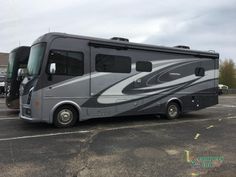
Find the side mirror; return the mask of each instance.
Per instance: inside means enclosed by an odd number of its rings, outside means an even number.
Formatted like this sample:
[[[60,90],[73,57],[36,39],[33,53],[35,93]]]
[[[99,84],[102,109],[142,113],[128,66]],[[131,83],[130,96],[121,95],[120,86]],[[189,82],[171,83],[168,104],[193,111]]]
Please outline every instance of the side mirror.
[[[27,74],[27,69],[21,68],[19,68],[17,74],[17,79],[18,81],[23,79]]]
[[[23,69],[21,68],[19,68],[17,74],[18,77],[22,77],[23,75]]]
[[[51,74],[55,74],[56,72],[56,63],[52,63],[51,62],[50,67],[49,73]]]

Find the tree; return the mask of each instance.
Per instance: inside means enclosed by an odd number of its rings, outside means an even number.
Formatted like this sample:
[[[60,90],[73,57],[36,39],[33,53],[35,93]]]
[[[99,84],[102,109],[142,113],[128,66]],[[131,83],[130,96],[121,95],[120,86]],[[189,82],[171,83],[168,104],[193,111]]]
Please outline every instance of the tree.
[[[235,64],[232,59],[227,59],[222,62],[220,62],[219,73],[220,71],[219,82],[221,84],[223,84],[229,86],[229,88],[236,88],[236,73]]]

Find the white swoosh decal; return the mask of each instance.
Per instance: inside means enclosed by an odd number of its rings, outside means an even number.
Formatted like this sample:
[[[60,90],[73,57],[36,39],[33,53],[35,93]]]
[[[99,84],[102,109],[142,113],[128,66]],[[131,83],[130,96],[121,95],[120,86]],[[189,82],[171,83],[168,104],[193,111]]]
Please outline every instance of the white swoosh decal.
[[[108,89],[103,92],[97,99],[98,102],[102,104],[109,104],[123,102],[144,97],[147,95],[149,95],[161,92],[167,90],[165,89],[161,90],[152,92],[150,92],[140,95],[126,95],[125,94],[126,98],[125,100],[120,99],[120,100],[112,98],[114,99],[112,99],[105,96],[116,96],[114,95],[124,96],[124,93],[123,95],[122,91],[126,86],[130,84],[134,81],[147,75],[151,73],[149,73],[143,72],[128,78],[128,79],[125,80],[120,82]],[[177,63],[181,63],[185,61],[189,61],[189,59],[181,59],[177,61],[175,60],[171,60],[174,61],[170,63],[170,60],[164,61],[157,61],[153,62],[154,64],[163,63],[168,63],[155,68],[154,68],[152,72],[154,72],[166,67],[170,66]]]

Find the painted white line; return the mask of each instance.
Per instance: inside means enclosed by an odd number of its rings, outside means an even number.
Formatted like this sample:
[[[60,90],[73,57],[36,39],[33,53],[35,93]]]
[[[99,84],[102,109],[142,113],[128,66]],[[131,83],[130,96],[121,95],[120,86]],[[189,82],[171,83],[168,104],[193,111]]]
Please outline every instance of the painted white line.
[[[227,105],[219,104],[216,106],[214,106],[206,108],[207,109],[216,109],[229,108],[236,108],[236,105]]]
[[[201,134],[197,133],[194,138],[196,141],[199,137],[200,135]]]
[[[206,127],[206,129],[210,129],[214,127],[214,125],[209,125],[211,126]]]
[[[1,108],[0,110],[15,111],[19,111],[19,109],[12,109],[5,107],[6,108]]]
[[[26,139],[37,138],[44,137],[48,137],[61,135],[76,134],[93,132],[91,131],[76,131],[72,132],[62,132],[56,133],[42,134],[27,136],[12,137],[10,138],[0,138],[0,141],[6,141],[15,140]]]
[[[0,117],[0,121],[5,120],[15,120],[19,119],[20,121],[19,117]]]
[[[230,116],[232,117],[228,117],[225,119],[236,119],[236,116]]]
[[[236,107],[236,105],[232,105],[224,104],[219,104],[219,106],[232,108]]]
[[[10,109],[0,109],[0,112],[16,112],[20,110]]]
[[[222,96],[220,97],[225,99],[226,97],[227,99],[230,98],[235,99],[236,97],[236,96]]]
[[[206,119],[200,119],[192,120],[178,121],[170,122],[158,123],[154,123],[138,125],[131,125],[119,127],[107,128],[101,129],[101,128],[90,130],[85,130],[66,132],[52,133],[46,134],[42,134],[27,136],[14,137],[6,138],[0,138],[0,142],[3,141],[19,140],[24,139],[28,139],[45,137],[58,136],[62,135],[79,134],[89,133],[101,130],[102,131],[109,131],[126,129],[133,128],[151,127],[155,126],[166,125],[172,125],[184,123],[198,122],[211,121],[216,121],[219,119],[215,119],[210,118]],[[222,118],[222,120],[227,119],[236,119],[236,115],[235,117],[232,117]]]
[[[207,108],[205,109],[215,109],[224,108],[222,107],[209,107]]]
[[[142,125],[132,125],[120,127],[116,127],[112,128],[103,129],[104,131],[117,130],[123,129],[134,128],[149,127],[157,126],[162,125],[173,125],[185,123],[197,122],[212,121],[216,121],[219,119],[206,118],[208,119],[203,119],[187,120],[183,121],[179,120],[171,122],[155,123],[148,124]],[[236,117],[228,117],[230,118],[226,117],[228,118],[222,118],[222,120],[227,119],[236,119]]]
[[[199,122],[209,121],[214,120],[212,121],[216,121],[219,119],[215,119],[210,118],[206,119],[200,119],[192,120],[178,121],[170,122],[158,123],[154,123],[142,125],[132,125],[128,126],[118,127],[103,129],[105,131],[118,130],[122,129],[135,128],[147,127],[151,127],[161,125],[172,125],[184,123]],[[228,119],[236,119],[236,117],[226,117],[228,118],[224,118],[221,120]]]

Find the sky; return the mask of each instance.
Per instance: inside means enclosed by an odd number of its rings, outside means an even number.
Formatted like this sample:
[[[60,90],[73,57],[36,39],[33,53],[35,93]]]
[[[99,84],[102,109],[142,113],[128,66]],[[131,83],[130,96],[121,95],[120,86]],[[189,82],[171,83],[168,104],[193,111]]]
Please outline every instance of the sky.
[[[59,32],[105,38],[110,38],[114,36],[118,36],[128,38],[133,42],[167,46],[186,45],[193,49],[208,51],[213,50],[220,53],[220,59],[232,58],[236,63],[236,0],[167,0],[163,1],[159,0],[111,0],[107,1],[103,0],[0,0],[0,52],[9,52],[16,47],[26,45],[31,45],[34,40],[40,36],[48,32]]]

